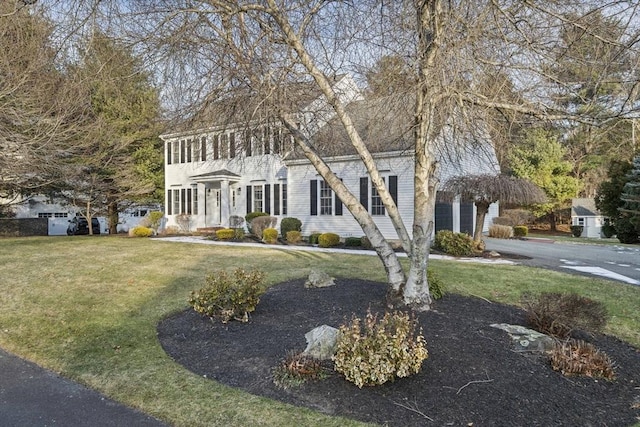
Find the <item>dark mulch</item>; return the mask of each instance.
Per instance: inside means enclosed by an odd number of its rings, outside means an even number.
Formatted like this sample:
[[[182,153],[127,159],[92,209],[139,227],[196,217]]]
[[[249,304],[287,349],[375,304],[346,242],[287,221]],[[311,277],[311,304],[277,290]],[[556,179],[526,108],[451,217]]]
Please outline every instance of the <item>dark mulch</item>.
[[[523,312],[517,308],[475,298],[447,295],[435,304],[434,310],[418,315],[430,355],[419,374],[377,387],[358,388],[333,372],[324,380],[285,390],[274,386],[272,372],[289,350],[302,351],[306,345],[304,334],[316,326],[327,324],[336,327],[355,314],[364,316],[368,306],[374,311],[384,311],[385,284],[340,278],[334,287],[318,289],[305,289],[302,280],[291,281],[269,288],[247,324],[233,322],[226,324],[214,323],[189,309],[165,320],[158,327],[159,339],[169,355],[193,372],[251,393],[314,409],[325,413],[393,426],[456,425],[492,426],[496,425],[585,426],[626,426],[638,421],[640,409],[631,407],[640,403],[640,351],[627,344],[609,336],[593,336],[590,341],[615,360],[617,377],[613,382],[600,379],[565,377],[551,369],[543,357],[517,353],[512,350],[506,333],[488,326],[493,323],[525,324]]]

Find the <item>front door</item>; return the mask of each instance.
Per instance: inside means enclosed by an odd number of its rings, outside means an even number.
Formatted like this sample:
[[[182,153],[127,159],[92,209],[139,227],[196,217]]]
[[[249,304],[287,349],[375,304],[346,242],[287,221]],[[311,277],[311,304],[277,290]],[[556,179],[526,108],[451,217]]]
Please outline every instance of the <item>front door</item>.
[[[211,189],[210,212],[211,212],[210,221],[212,226],[219,226],[221,219],[221,194],[220,189]]]

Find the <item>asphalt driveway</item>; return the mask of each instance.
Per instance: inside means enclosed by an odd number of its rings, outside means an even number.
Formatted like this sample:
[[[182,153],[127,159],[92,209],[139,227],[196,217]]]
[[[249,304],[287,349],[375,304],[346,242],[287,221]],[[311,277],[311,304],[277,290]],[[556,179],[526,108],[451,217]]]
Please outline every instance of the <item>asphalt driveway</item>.
[[[494,250],[498,252],[507,252],[531,257],[531,260],[519,260],[519,264],[541,267],[565,272],[605,278],[635,285],[640,285],[640,246],[628,245],[605,245],[564,242],[555,242],[549,239],[528,239],[524,240],[484,238],[488,250]]]

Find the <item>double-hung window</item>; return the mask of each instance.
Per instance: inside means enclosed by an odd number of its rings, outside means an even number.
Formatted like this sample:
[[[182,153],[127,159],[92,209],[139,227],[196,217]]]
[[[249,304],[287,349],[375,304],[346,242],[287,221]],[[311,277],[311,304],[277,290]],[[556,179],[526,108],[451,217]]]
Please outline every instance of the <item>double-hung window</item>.
[[[329,185],[324,180],[320,180],[320,192],[319,196],[320,208],[320,215],[332,215],[333,211],[333,193]]]

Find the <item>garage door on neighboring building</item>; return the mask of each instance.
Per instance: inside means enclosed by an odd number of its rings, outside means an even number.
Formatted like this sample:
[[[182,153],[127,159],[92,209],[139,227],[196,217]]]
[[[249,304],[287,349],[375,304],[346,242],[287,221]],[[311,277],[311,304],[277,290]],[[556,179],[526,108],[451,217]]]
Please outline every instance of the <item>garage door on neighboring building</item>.
[[[442,230],[453,230],[453,211],[452,204],[446,203],[436,203],[435,208],[435,232]]]
[[[473,236],[474,232],[474,226],[473,228],[474,218],[474,211],[473,213],[474,203],[460,203],[460,232],[469,234],[469,235]]]

